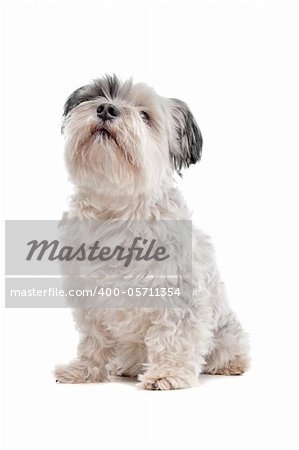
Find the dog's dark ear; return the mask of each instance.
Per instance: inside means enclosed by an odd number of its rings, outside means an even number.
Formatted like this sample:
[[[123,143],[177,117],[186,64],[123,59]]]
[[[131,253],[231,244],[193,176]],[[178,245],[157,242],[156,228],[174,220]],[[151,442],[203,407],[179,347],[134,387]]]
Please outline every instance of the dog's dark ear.
[[[82,101],[85,101],[84,96],[84,91],[86,87],[87,86],[82,86],[74,91],[67,99],[65,103],[64,108],[63,116],[66,117],[72,109],[79,105]],[[86,100],[88,100],[87,97]]]
[[[201,158],[203,142],[201,132],[196,122],[194,117],[189,108],[184,102],[176,99],[170,99],[171,105],[171,111],[174,127],[174,136],[171,136],[170,147],[170,157],[176,170],[180,173],[181,169],[189,166],[198,162]]]

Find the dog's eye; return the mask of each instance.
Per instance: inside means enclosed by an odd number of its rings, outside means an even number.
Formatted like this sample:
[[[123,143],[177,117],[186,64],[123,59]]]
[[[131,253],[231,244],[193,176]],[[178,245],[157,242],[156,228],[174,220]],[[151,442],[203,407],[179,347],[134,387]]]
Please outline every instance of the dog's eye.
[[[143,121],[147,124],[149,124],[150,120],[149,115],[144,111],[140,111],[140,115],[141,115]]]

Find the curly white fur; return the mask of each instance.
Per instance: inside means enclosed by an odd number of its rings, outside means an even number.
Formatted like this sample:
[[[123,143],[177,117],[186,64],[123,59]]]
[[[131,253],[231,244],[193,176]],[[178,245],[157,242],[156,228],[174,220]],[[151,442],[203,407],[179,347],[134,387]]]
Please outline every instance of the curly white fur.
[[[121,83],[117,78],[105,77],[75,91],[67,100],[63,128],[66,139],[66,165],[76,188],[70,210],[64,218],[77,220],[92,219],[96,225],[89,232],[88,241],[93,242],[93,233],[104,241],[128,243],[140,220],[146,221],[148,233],[158,235],[162,241],[169,232],[170,220],[185,220],[191,217],[183,198],[173,182],[173,173],[198,161],[201,153],[201,134],[187,105],[174,99],[162,98],[144,84]],[[248,338],[228,304],[215,262],[214,253],[209,238],[198,230],[193,230],[192,243],[192,273],[189,281],[193,287],[192,302],[183,307],[167,304],[157,307],[98,307],[74,308],[74,317],[81,336],[77,358],[68,365],[56,367],[55,374],[58,382],[69,383],[99,382],[108,380],[111,374],[138,377],[141,386],[147,389],[177,389],[197,385],[199,373],[235,375],[243,373],[248,368]],[[95,280],[113,279],[125,286],[122,267],[108,262],[92,266],[92,272],[83,262],[79,270],[69,263],[65,274],[94,276]],[[97,116],[97,107],[108,100],[121,112],[115,119],[104,122]],[[87,237],[79,234],[73,221],[66,221],[63,233],[75,245]],[[134,264],[130,273],[136,284],[150,285],[148,280],[142,278],[143,265]],[[170,249],[179,268],[184,255],[177,239]],[[151,268],[157,287],[160,267],[156,262]],[[147,111],[148,122],[144,122],[141,111]],[[77,278],[78,286],[84,285],[83,279]],[[167,265],[165,279],[170,287],[173,283],[167,279]],[[108,133],[100,133],[104,126]]]

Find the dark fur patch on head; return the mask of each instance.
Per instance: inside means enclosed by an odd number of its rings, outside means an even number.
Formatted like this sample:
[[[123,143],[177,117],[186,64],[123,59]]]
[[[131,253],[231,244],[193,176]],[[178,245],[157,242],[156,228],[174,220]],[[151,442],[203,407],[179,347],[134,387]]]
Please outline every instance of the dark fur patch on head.
[[[118,94],[120,84],[119,80],[115,74],[111,75],[113,76],[106,75],[106,80],[109,93],[111,98],[115,98]]]
[[[77,89],[68,97],[64,106],[64,111],[63,116],[67,116],[70,111],[81,103],[81,102],[90,100],[91,99],[84,95],[85,88],[88,86],[83,86]]]
[[[115,74],[111,76],[107,74],[104,78],[100,78],[93,81],[94,82],[90,85],[90,89],[96,94],[98,94],[96,96],[104,97],[108,99],[112,99],[116,97],[117,96],[119,91],[120,85],[121,84],[117,76]]]
[[[179,152],[170,149],[170,156],[175,169],[180,173],[180,171],[183,167],[187,167],[198,162],[201,158],[203,141],[201,132],[196,122],[194,117],[189,108],[184,102],[176,99],[171,99],[172,105],[172,113],[175,124],[176,132],[176,137],[178,144]]]
[[[115,98],[117,96],[120,86],[120,81],[116,75],[111,76],[107,75],[105,77],[95,80],[91,83],[87,85],[81,87],[73,92],[68,98],[64,106],[64,111],[63,115],[66,116],[68,115],[70,111],[81,103],[87,101],[92,100],[98,97],[103,97],[107,99],[107,100]]]

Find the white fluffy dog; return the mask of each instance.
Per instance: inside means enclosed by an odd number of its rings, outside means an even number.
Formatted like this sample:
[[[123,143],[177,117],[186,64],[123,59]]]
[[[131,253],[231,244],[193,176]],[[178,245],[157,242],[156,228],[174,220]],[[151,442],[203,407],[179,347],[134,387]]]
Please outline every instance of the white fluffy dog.
[[[160,390],[184,388],[197,385],[200,373],[232,375],[242,374],[248,367],[248,337],[228,305],[223,284],[220,279],[209,238],[197,230],[192,229],[192,273],[183,270],[185,245],[180,241],[190,215],[183,198],[174,184],[174,174],[200,160],[202,145],[201,133],[190,110],[184,102],[159,96],[148,86],[127,81],[123,83],[116,77],[106,76],[76,90],[65,103],[63,130],[66,140],[65,158],[68,171],[76,189],[67,218],[64,235],[75,245],[81,242],[94,242],[97,238],[106,243],[120,243],[126,248],[134,236],[155,235],[160,242],[168,242],[168,253],[172,256],[162,264],[152,260],[149,268],[141,261],[134,261],[129,269],[114,261],[98,261],[91,267],[84,262],[76,266],[70,263],[65,273],[76,277],[77,286],[85,286],[84,275],[102,283],[109,280],[120,288],[122,301],[110,297],[104,306],[96,303],[82,307],[73,299],[75,321],[81,335],[77,358],[68,365],[56,367],[55,374],[57,380],[62,383],[104,382],[112,375],[138,377],[142,388]],[[139,304],[129,301],[127,288],[192,286],[191,300],[183,289],[179,304],[169,295],[159,297],[159,302],[151,304],[152,296],[139,297]],[[75,222],[92,219],[94,223],[82,235],[76,230]],[[179,222],[177,237],[170,238],[174,221]]]

